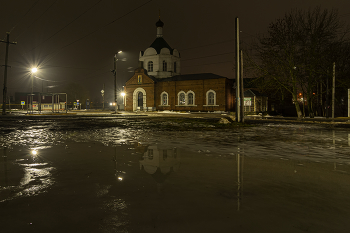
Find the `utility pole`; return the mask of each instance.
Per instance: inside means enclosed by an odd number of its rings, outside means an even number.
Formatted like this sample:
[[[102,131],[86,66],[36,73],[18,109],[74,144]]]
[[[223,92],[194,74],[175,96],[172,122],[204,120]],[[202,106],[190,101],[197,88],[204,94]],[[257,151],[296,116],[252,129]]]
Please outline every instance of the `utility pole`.
[[[0,40],[0,42],[6,43],[5,61],[4,78],[3,98],[2,113],[2,115],[6,115],[6,106],[7,88],[7,74],[8,62],[9,44],[13,44],[15,45],[18,43],[16,42],[9,42],[9,38],[10,32],[7,32],[7,36],[6,41],[2,40]]]
[[[329,116],[329,108],[328,110],[329,104],[329,71],[327,74],[327,78],[326,82],[327,80],[326,86],[327,90],[326,91],[326,118],[330,117]]]
[[[239,40],[239,19],[237,16],[235,24],[236,30],[236,120],[237,122],[241,122],[241,116],[240,109],[241,111],[240,104],[241,106],[240,93],[240,59]]]
[[[103,88],[101,92],[102,93],[103,101],[103,112],[104,110],[104,104],[105,100],[104,95],[105,89],[105,85],[103,82]]]
[[[241,98],[240,104],[241,122],[244,122],[244,93],[243,76],[243,52],[244,51],[240,50],[240,100]]]
[[[332,91],[332,119],[334,119],[335,113],[335,61],[333,64],[333,76]]]
[[[116,114],[118,109],[117,100],[117,54],[115,54],[114,59],[114,70],[112,70],[112,71],[114,75],[114,92],[115,108],[115,112]]]

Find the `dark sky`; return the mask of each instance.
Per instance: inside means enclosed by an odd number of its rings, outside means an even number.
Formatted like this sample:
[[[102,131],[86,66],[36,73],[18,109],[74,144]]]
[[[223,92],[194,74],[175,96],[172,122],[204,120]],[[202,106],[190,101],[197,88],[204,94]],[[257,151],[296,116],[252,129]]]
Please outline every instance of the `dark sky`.
[[[333,8],[338,9],[341,20],[350,23],[350,1],[346,0],[253,0],[249,1],[219,0],[213,1],[167,0],[43,0],[13,0],[1,2],[0,15],[0,39],[5,39],[7,31],[10,31],[10,41],[16,41],[18,45],[11,45],[9,51],[8,96],[20,91],[30,91],[31,84],[29,76],[29,69],[36,65],[39,69],[34,86],[34,91],[63,92],[66,85],[71,83],[80,88],[86,88],[90,93],[90,98],[94,100],[100,98],[100,91],[105,83],[106,101],[112,98],[113,88],[113,75],[110,71],[113,67],[113,55],[120,50],[125,51],[118,55],[118,84],[120,88],[132,75],[138,64],[139,51],[147,49],[156,37],[156,29],[155,25],[160,11],[161,19],[164,23],[163,34],[165,39],[171,47],[179,50],[181,54],[181,74],[210,72],[230,78],[234,78],[233,66],[234,62],[235,22],[236,17],[240,18],[241,40],[248,44],[254,36],[261,33],[265,33],[269,23],[282,16],[293,8],[307,9],[311,7],[319,6],[329,9]],[[0,43],[0,63],[4,66],[5,50],[5,43]],[[1,66],[1,91],[3,88],[3,78],[4,68]]]

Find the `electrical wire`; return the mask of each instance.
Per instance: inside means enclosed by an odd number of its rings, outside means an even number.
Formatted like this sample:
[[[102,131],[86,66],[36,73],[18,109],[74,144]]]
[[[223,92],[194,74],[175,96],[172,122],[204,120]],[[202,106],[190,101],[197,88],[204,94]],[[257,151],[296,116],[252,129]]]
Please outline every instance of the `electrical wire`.
[[[49,10],[58,0],[55,0],[40,16],[36,19],[27,27],[26,28],[25,30],[16,37],[15,42],[22,34],[23,36],[23,33],[27,30],[35,23]]]
[[[40,0],[37,0],[29,9],[17,23],[18,24],[14,24],[16,25],[10,30],[10,34],[14,29],[16,26],[17,28],[17,26],[25,17],[35,6]]]
[[[235,41],[235,39],[230,39],[232,40],[229,40],[218,42],[213,43],[199,46],[193,47],[182,49],[179,51],[184,51],[194,49],[205,47],[214,45],[219,44],[230,42]]]
[[[82,16],[85,14],[97,5],[103,1],[101,0],[98,1],[98,2],[93,5],[81,14],[77,16],[77,17],[60,29],[56,32],[41,43],[29,51],[27,52],[29,52],[36,49],[37,48],[42,45],[49,40],[65,29],[70,25],[80,18]]]
[[[193,58],[180,60],[182,61],[186,61],[199,59],[211,57],[225,55],[230,54],[234,54],[234,52],[227,52],[229,53],[224,53],[212,55],[205,56]]]
[[[197,65],[182,66],[180,67],[193,67],[197,66],[212,65],[216,64],[229,63],[234,63],[234,61],[226,61],[224,62],[219,62],[213,63],[209,63]]]
[[[141,8],[149,3],[153,1],[154,0],[150,0],[145,3],[137,7],[123,15],[108,23],[87,34],[84,36],[66,45],[65,45],[53,52],[49,53],[41,57],[47,57],[49,55],[60,52],[63,49],[79,41],[84,39],[89,36],[112,24],[121,19],[127,16],[137,10]]]

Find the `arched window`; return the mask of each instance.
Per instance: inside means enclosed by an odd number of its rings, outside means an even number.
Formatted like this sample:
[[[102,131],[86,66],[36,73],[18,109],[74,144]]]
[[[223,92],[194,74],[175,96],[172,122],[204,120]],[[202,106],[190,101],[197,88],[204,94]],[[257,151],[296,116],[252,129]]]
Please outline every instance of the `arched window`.
[[[179,93],[178,98],[178,104],[181,105],[185,105],[186,104],[185,93],[183,92],[181,93]]]
[[[161,94],[161,105],[168,105],[168,93],[164,92]]]
[[[163,71],[167,71],[167,63],[164,59],[163,64]]]
[[[153,63],[154,62],[150,61],[148,63],[148,72],[153,72]]]
[[[194,97],[193,93],[188,93],[188,105],[194,105]]]
[[[209,92],[208,95],[208,105],[214,105],[214,93],[213,92]]]
[[[209,105],[216,105],[216,92],[212,90],[208,90],[210,91],[207,91],[206,96],[206,104]]]
[[[175,74],[177,69],[175,68],[177,68],[176,65],[177,65],[175,61],[174,64],[174,72]]]

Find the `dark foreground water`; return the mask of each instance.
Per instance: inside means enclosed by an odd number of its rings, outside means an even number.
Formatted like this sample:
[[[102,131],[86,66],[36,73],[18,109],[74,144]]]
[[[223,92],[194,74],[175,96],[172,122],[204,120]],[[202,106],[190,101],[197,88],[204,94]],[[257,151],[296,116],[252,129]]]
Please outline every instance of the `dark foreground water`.
[[[152,124],[144,120],[129,126],[126,119],[122,125],[110,127],[88,120],[82,125],[60,119],[56,120],[13,122],[2,126],[0,137],[0,232],[168,232],[350,232],[350,131],[346,129],[333,130],[313,125],[267,125],[227,130],[217,130],[209,125],[208,130],[181,131],[152,129]],[[104,123],[115,120],[105,118]]]

